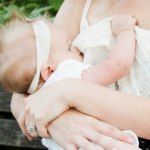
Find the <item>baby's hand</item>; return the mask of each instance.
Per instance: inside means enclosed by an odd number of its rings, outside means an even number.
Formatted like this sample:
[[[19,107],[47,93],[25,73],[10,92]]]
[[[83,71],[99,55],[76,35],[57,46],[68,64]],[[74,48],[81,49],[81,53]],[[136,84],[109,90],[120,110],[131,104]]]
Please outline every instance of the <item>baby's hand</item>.
[[[121,33],[127,30],[134,30],[135,26],[137,23],[137,19],[129,15],[117,15],[113,17],[112,24],[112,31],[114,36],[117,36]]]

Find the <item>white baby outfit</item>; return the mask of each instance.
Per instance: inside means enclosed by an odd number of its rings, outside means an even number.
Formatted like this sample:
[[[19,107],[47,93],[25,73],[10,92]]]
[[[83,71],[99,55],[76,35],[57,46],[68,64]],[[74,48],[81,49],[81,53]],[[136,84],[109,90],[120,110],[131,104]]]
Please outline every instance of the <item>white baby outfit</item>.
[[[115,39],[112,34],[111,26],[111,22],[112,18],[107,18],[93,25],[89,25],[87,19],[87,14],[92,1],[93,0],[87,0],[83,13],[80,26],[80,32],[79,34],[73,42],[72,45],[78,48],[84,55],[84,59],[83,63],[85,64],[89,64],[93,65],[104,60],[107,56],[109,51],[111,50],[115,43]],[[136,52],[134,63],[129,74],[125,77],[121,79],[118,82],[120,92],[129,93],[139,96],[143,96],[150,97],[150,64],[150,30],[146,30],[142,29],[137,26],[135,27],[136,41],[137,39]],[[63,150],[60,146],[56,144],[54,140],[50,139],[43,139],[43,144],[49,148],[53,150]],[[127,130],[126,134],[128,134],[134,137],[136,145],[138,146],[138,140],[135,134],[129,131],[129,133]],[[85,67],[81,67],[80,71],[76,71],[81,75],[75,77],[74,75],[73,75],[76,79],[81,77],[82,70]],[[47,84],[54,82],[50,78],[45,85],[49,85]],[[52,77],[55,78],[56,81],[56,77]],[[115,86],[111,87],[114,88]],[[74,67],[76,66],[75,64]]]

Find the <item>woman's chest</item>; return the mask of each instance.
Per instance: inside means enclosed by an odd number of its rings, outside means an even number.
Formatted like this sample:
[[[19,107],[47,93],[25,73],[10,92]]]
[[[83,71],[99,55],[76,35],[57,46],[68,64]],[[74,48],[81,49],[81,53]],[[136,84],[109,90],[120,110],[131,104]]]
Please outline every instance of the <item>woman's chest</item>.
[[[134,1],[132,4],[132,0],[129,4],[129,1],[126,5],[125,3],[123,4],[117,5],[117,4],[113,6],[107,6],[106,4],[102,4],[97,0],[93,0],[93,1],[90,7],[88,12],[87,19],[90,25],[95,24],[100,21],[107,17],[112,17],[113,15],[120,14],[128,14],[137,18],[138,22],[138,26],[142,28],[150,30],[150,17],[149,13],[150,5],[150,1],[148,0],[142,0],[144,1],[137,0],[137,2]],[[99,7],[101,6],[99,5],[105,5],[103,6]],[[128,1],[130,0],[126,0]]]

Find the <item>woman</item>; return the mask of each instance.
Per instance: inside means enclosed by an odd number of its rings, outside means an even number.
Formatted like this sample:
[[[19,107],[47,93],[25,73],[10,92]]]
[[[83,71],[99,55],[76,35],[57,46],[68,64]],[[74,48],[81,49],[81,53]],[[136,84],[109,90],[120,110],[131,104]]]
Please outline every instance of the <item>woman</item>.
[[[36,122],[36,126],[38,127],[38,133],[45,136],[45,131],[42,124],[49,121],[49,116],[44,116],[44,121],[33,121],[36,115],[37,118],[41,118],[41,114],[49,113],[44,111],[44,107],[40,106],[40,100],[44,98],[45,105],[49,104],[49,99],[54,99],[58,102],[61,98],[66,105],[70,105],[85,113],[97,118],[117,127],[122,130],[129,129],[133,130],[138,136],[143,138],[150,139],[150,133],[148,132],[150,127],[150,115],[149,107],[150,103],[149,98],[138,97],[129,95],[125,95],[99,86],[81,81],[71,80],[68,79],[58,83],[43,90],[38,92],[34,95],[28,98],[30,105],[28,103],[29,110],[33,111],[32,109],[35,108],[33,113],[32,119],[28,121],[32,126]],[[67,145],[68,150],[69,149],[77,147],[89,146],[88,136],[91,140],[96,130],[91,129],[91,122],[96,125],[95,119],[71,110],[67,111],[60,117],[50,124],[49,130],[53,138],[60,144],[64,147]],[[93,0],[88,11],[87,16],[89,24],[95,24],[104,18],[112,16],[116,14],[129,14],[134,16],[138,19],[138,23],[140,27],[150,29],[149,22],[150,19],[148,14],[150,3],[148,0],[119,0],[110,0],[107,4],[105,0]],[[62,6],[59,12],[54,21],[56,24],[60,25],[65,28],[68,32],[72,41],[75,38],[78,32],[79,28],[80,20],[84,5],[85,5],[85,1],[71,0],[66,0]],[[116,131],[109,133],[107,124],[103,124],[99,129],[102,134],[113,137],[119,140],[127,141],[122,138],[122,134],[118,131],[120,130],[112,129]],[[68,130],[76,123],[72,124],[74,119],[79,121],[78,129],[81,129],[83,134],[80,132],[73,131],[74,135],[80,138],[74,138]],[[20,97],[16,97],[16,95],[12,101],[12,109],[14,113],[19,121],[21,126],[22,121],[17,117],[20,113],[16,113],[15,102]],[[106,140],[101,140],[98,144],[104,148],[106,148],[106,146],[111,141],[104,137],[102,138]],[[54,87],[56,91],[58,91],[57,95],[51,95]],[[88,127],[83,131],[81,122]],[[69,121],[64,125],[64,120],[68,119],[69,120],[73,118],[73,120],[69,122]],[[92,142],[97,141],[97,139],[93,139]],[[88,130],[91,135],[87,135]],[[58,129],[61,132],[57,132]],[[83,120],[84,118],[89,118]],[[75,99],[76,101],[71,100]],[[25,131],[22,125],[23,130]]]

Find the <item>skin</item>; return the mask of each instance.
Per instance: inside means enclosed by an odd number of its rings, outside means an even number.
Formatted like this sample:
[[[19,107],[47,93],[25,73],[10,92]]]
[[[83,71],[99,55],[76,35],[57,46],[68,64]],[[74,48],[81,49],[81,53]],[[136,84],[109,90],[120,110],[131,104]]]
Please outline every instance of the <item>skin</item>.
[[[148,132],[150,127],[149,122],[150,118],[149,117],[150,112],[149,107],[150,101],[149,103],[149,98],[139,97],[128,95],[109,89],[103,87],[95,84],[73,79],[69,81],[65,80],[60,83],[58,82],[50,87],[52,88],[47,88],[36,93],[32,95],[27,98],[26,112],[29,118],[31,117],[35,122],[38,129],[38,131],[46,132],[45,127],[48,124],[46,123],[51,121],[57,117],[62,113],[70,108],[74,108],[82,113],[87,114],[101,120],[111,124],[113,121],[113,125],[118,127],[118,128],[123,130],[130,129],[132,130],[140,136],[149,139],[150,133]],[[132,117],[128,117],[131,111],[139,113],[132,113]],[[54,92],[56,88],[61,94],[56,93]],[[46,110],[46,105],[53,106],[50,110],[48,106]],[[38,96],[41,100],[43,97],[43,101],[37,101]],[[42,91],[44,95],[38,95]],[[47,93],[49,93],[49,98],[47,98]],[[119,107],[115,107],[117,103]],[[66,89],[62,87],[65,85]],[[67,90],[68,94],[65,94]],[[143,116],[140,119],[139,116]],[[119,121],[123,119],[125,121]],[[144,127],[144,131],[142,127]]]
[[[121,132],[113,127],[99,121],[94,120],[94,118],[86,117],[91,119],[86,121],[86,123],[89,121],[93,121],[94,125],[99,127],[99,130],[94,129],[90,127],[85,129],[84,130],[82,128],[78,127],[78,131],[83,130],[83,132],[85,133],[81,136],[75,135],[72,136],[72,139],[77,139],[72,142],[73,143],[74,141],[76,145],[87,149],[91,149],[97,147],[101,148],[100,145],[102,145],[104,149],[105,148],[110,148],[109,149],[116,145],[117,146],[124,147],[128,147],[134,148],[134,147],[128,144],[115,140],[115,144],[106,136],[111,136],[117,139],[124,141],[126,141],[128,138],[124,136]],[[112,53],[109,57],[110,58],[104,61],[110,64],[110,60],[114,55],[115,57],[117,51],[121,54],[120,57],[125,55],[125,57],[130,57],[132,62],[134,54],[132,54],[135,50],[135,38],[134,34],[132,30],[133,29],[135,24],[135,20],[132,17],[128,16],[116,16],[113,21],[112,25],[114,33],[117,37],[117,42],[115,47]],[[69,41],[67,36],[65,32],[64,31],[53,24],[50,24],[49,26],[51,30],[52,37],[52,48],[53,46],[52,52],[50,58],[52,57],[52,59],[49,59],[47,65],[42,68],[41,75],[42,79],[45,80],[50,76],[51,72],[55,71],[55,67],[59,61],[63,61],[63,59],[72,58],[81,61],[82,57],[78,55],[79,54],[75,51],[66,51],[67,48],[68,50]],[[85,80],[91,81],[91,79],[95,80],[95,83],[99,83],[98,80],[101,80],[106,84],[108,84],[106,79],[106,81],[100,76],[96,77],[97,71],[98,73],[101,69],[106,67],[103,63],[101,64],[103,65],[99,64],[94,68],[88,70],[83,73],[82,79]],[[64,146],[63,144],[67,142],[62,142],[63,140],[61,138],[57,139],[60,136],[56,136],[61,133],[57,132],[55,133],[55,130],[50,130],[52,128],[49,128],[49,134],[54,132],[55,134],[51,134],[53,138],[58,137],[54,140],[59,141],[61,141],[60,145]],[[111,69],[116,72],[116,75],[120,76],[121,72],[125,73],[124,72],[124,68],[122,71],[123,65],[120,65],[120,69],[118,66],[117,70]],[[27,127],[30,123],[34,124],[31,117],[30,116],[29,118],[27,113],[25,123]],[[59,36],[64,38],[61,40],[61,44],[57,45],[60,47],[55,46],[55,44],[54,44],[57,40],[58,35]],[[111,73],[108,73],[108,77],[105,79],[109,78],[113,83],[115,79]],[[121,23],[119,22],[124,22],[124,26],[120,26],[123,28],[119,31],[118,30],[117,31],[118,27],[117,25]],[[69,116],[65,112],[64,116],[68,119],[71,115],[75,113],[75,111],[74,110],[72,114],[70,110]],[[82,115],[76,112],[76,113],[77,117],[79,115],[79,117],[80,118],[76,117],[74,118],[77,119],[82,122],[81,117]],[[70,147],[70,142],[66,137],[66,139],[68,143],[64,145],[66,145],[66,149]],[[35,133],[31,136],[37,136],[38,134],[42,136],[43,132],[39,133]],[[20,118],[22,123],[22,118],[24,118],[24,114],[23,114],[18,118]],[[95,134],[96,137],[93,138],[91,133]],[[92,142],[87,141],[87,138],[91,140]],[[96,140],[97,145],[93,144]],[[90,133],[90,135],[87,135],[86,132]],[[107,70],[105,73],[104,71],[105,77],[104,75],[105,78]],[[23,132],[25,133],[24,129],[22,127]],[[127,39],[129,39],[124,41],[125,37]],[[110,131],[112,128],[114,132]],[[122,52],[125,51],[126,55]],[[100,142],[101,137],[103,140]],[[101,85],[103,83],[102,82],[100,81]],[[120,21],[117,21],[117,17],[118,19]],[[107,133],[112,133],[111,135]],[[128,66],[129,62],[128,64],[125,66]],[[72,122],[68,122],[68,124],[70,123]],[[109,143],[109,147],[108,147],[108,143]],[[100,127],[103,126],[103,128]],[[67,133],[64,134],[67,135]],[[122,60],[124,59],[119,59]],[[72,116],[71,119],[72,121]],[[59,124],[61,123],[60,121]],[[79,122],[78,125],[80,124]],[[51,124],[50,127],[52,126]],[[105,131],[104,129],[105,126]],[[91,128],[90,130],[88,129]]]
[[[111,124],[113,124],[122,129],[132,128],[140,137],[150,139],[150,136],[148,132],[149,130],[150,119],[146,117],[148,117],[150,113],[146,107],[146,105],[149,106],[149,101],[148,103],[149,98],[138,97],[134,96],[121,94],[117,92],[115,95],[114,91],[110,92],[110,90],[102,87],[98,90],[102,95],[100,96],[105,96],[105,92],[108,92],[108,96],[101,100],[101,101],[103,105],[97,110],[102,110],[101,114],[103,114],[103,120],[110,123]],[[98,7],[99,6],[101,1],[95,0],[92,5],[89,12],[88,17],[90,24],[95,24],[99,20],[104,18],[107,16],[112,16],[112,15],[121,13],[126,14],[130,14],[134,16],[138,19],[138,22],[139,26],[143,28],[150,29],[150,21],[148,13],[150,4],[148,0],[141,1],[139,0],[131,0],[125,0],[120,3],[115,1],[111,1],[111,5],[108,7],[112,6],[112,8],[106,11],[99,14]],[[61,15],[60,11],[57,16],[54,22],[60,24],[58,23],[63,24],[62,26],[68,30],[66,31],[69,31],[68,27],[68,23],[72,23],[70,22],[64,22],[71,17],[67,16],[66,15],[66,18],[57,19],[62,16]],[[78,81],[78,86],[81,85],[86,86],[82,89],[85,89],[84,94],[90,91],[94,93],[90,96],[94,95],[96,88],[89,87],[87,88],[86,84],[81,81]],[[116,116],[112,118],[106,110],[107,107],[112,105],[112,103],[108,103],[108,100],[106,103],[106,99],[113,101],[113,107],[109,107],[111,108],[111,115]],[[72,31],[69,36],[71,40],[72,39],[73,39],[78,31],[78,29]],[[50,88],[45,89],[45,94],[50,92],[52,88],[48,87]],[[126,124],[121,123],[120,121],[120,117],[123,121],[124,119],[126,120]],[[131,98],[133,100],[133,104],[137,103],[135,107],[135,105],[130,105],[131,101],[130,102]],[[60,89],[58,88],[63,84],[62,83],[58,84],[57,84],[56,88]],[[128,109],[126,110],[124,109],[125,103]],[[116,109],[119,104],[119,113]],[[66,1],[66,7],[69,3],[71,2]],[[81,98],[87,98],[86,94]],[[74,95],[75,94],[71,95],[70,94],[71,100]],[[137,117],[137,110],[141,112],[140,114],[139,112]],[[139,126],[137,127],[133,126],[133,124],[135,124]],[[50,98],[47,94],[46,98],[48,99]],[[62,11],[66,9],[62,7]],[[41,95],[40,91],[37,95]],[[128,117],[132,114],[132,118]],[[70,82],[65,80],[65,83]],[[74,90],[78,89],[77,86]],[[77,17],[75,21],[78,21]],[[128,115],[126,115],[126,112],[128,112]],[[142,129],[146,129],[142,131],[141,132]],[[72,14],[73,18],[75,17]],[[67,13],[70,11],[66,11]],[[76,2],[73,3],[77,3],[77,0]],[[78,5],[81,6],[82,8],[82,5]],[[68,95],[68,90],[67,93]],[[145,109],[142,108],[144,107]]]
[[[113,33],[116,37],[116,43],[114,47],[110,52],[107,57],[107,58],[86,70],[82,73],[82,79],[88,81],[96,83],[102,85],[106,86],[116,82],[118,80],[125,76],[129,73],[133,63],[135,54],[135,36],[134,31],[133,31],[136,23],[136,19],[128,15],[115,15],[117,16],[113,17],[112,24],[112,31]],[[51,31],[52,37],[52,43],[51,41],[52,48],[50,52],[50,56],[46,65],[43,66],[41,73],[42,80],[46,81],[50,76],[56,69],[59,63],[66,59],[75,59],[82,62],[83,61],[83,57],[78,49],[72,45],[69,48],[69,39],[67,34],[66,31],[59,27],[54,24],[50,23],[49,27]],[[57,39],[61,39],[61,43],[60,41],[59,44]],[[104,72],[102,74],[98,73],[100,72]],[[72,50],[67,50],[70,48]]]

